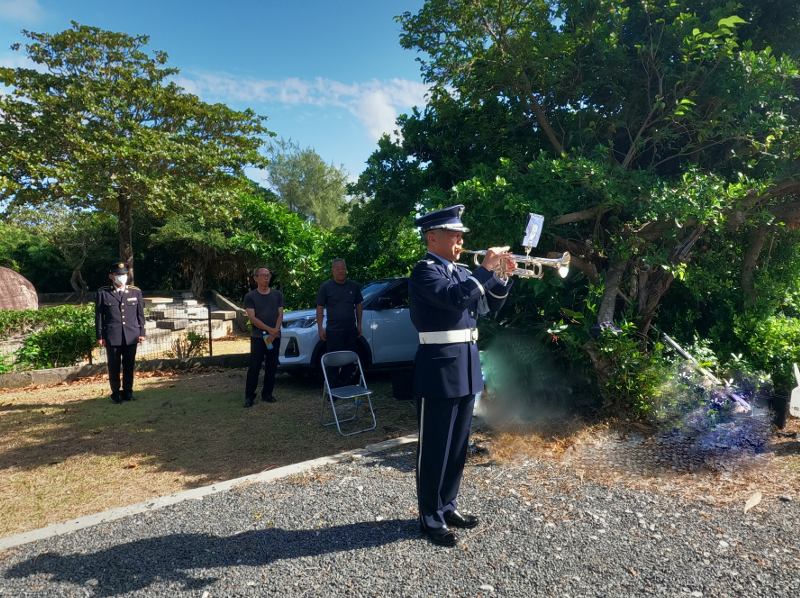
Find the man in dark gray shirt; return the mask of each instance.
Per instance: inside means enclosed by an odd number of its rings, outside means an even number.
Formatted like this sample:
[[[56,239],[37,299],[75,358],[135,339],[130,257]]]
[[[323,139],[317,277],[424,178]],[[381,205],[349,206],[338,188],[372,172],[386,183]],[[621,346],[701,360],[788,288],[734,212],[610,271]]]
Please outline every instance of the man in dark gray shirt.
[[[333,279],[322,284],[316,299],[319,338],[327,344],[326,352],[349,350],[357,353],[358,339],[362,333],[361,325],[362,319],[362,304],[363,300],[360,290],[360,285],[347,279],[346,265],[343,259],[339,258],[332,261],[332,271]],[[330,384],[335,387],[347,384],[353,373],[353,368],[341,368]],[[327,323],[323,329],[323,315],[327,308]],[[328,371],[330,377],[333,372]]]
[[[277,402],[272,394],[279,360],[280,342],[280,329],[283,317],[284,300],[281,292],[270,288],[271,273],[266,267],[259,267],[254,270],[254,279],[258,285],[257,289],[247,294],[244,299],[244,307],[252,326],[251,339],[250,362],[246,383],[244,408],[252,407],[255,397],[261,365],[265,363],[265,373],[261,399],[266,402]]]

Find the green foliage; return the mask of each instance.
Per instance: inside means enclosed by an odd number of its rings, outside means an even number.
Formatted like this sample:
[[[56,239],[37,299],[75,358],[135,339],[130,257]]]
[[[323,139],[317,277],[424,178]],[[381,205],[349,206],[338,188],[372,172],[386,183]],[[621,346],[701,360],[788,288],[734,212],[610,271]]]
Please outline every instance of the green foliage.
[[[248,110],[239,113],[221,104],[208,105],[170,81],[179,71],[166,65],[168,56],[163,52],[145,53],[148,36],[131,36],[73,23],[72,28],[53,35],[22,31],[30,41],[23,50],[40,69],[0,67],[0,80],[10,91],[0,95],[0,112],[5,116],[0,124],[0,198],[18,206],[49,204],[99,210],[119,216],[120,257],[127,261],[134,259],[131,236],[134,209],[158,215],[202,211],[215,218],[229,213],[238,192],[248,187],[243,175],[246,166],[265,167],[266,160],[258,151],[269,132],[263,125],[265,119]]]
[[[12,354],[2,354],[0,357],[0,374],[10,373],[14,371],[14,366],[13,361]]]
[[[203,335],[189,330],[188,334],[182,334],[171,343],[171,350],[166,353],[169,358],[189,358],[202,356],[206,350],[208,343],[208,339]]]
[[[216,220],[204,218],[201,212],[183,215],[177,215],[167,219],[164,224],[151,235],[150,239],[153,244],[159,244],[170,250],[173,257],[178,256],[188,265],[192,272],[191,292],[199,298],[204,288],[205,277],[210,264],[231,252],[230,238],[235,234],[235,224],[232,220],[220,219]]]
[[[72,289],[81,299],[85,299],[90,287],[84,278],[87,262],[89,267],[101,265],[101,271],[105,270],[109,262],[115,259],[116,249],[109,251],[117,233],[117,220],[96,212],[65,208],[55,205],[43,205],[36,209],[19,209],[9,218],[23,229],[29,230],[45,240],[58,252],[72,272],[69,281]]]
[[[596,339],[595,350],[604,363],[606,378],[604,391],[605,407],[615,413],[632,413],[637,416],[648,416],[657,404],[662,394],[662,384],[666,376],[666,369],[662,357],[663,346],[658,342],[650,351],[643,349],[641,338],[637,336],[635,326],[631,324],[624,324],[620,333],[607,329]]]
[[[347,172],[333,164],[326,164],[312,148],[301,149],[297,143],[282,139],[270,144],[267,154],[270,160],[267,177],[271,187],[276,191],[281,201],[288,205],[291,211],[311,220],[321,228],[331,230],[347,223],[345,195],[347,190]]]
[[[25,340],[23,345],[16,353],[16,362],[14,366],[17,370],[54,368],[73,365],[86,358],[96,345],[93,306],[64,306],[19,312],[0,311],[0,333],[5,339],[12,334],[35,330]]]
[[[0,266],[7,267],[18,272],[32,283],[39,292],[52,292],[65,291],[69,289],[68,282],[71,270],[55,247],[48,240],[26,226],[20,226],[9,218],[7,222],[0,221]]]
[[[744,367],[765,372],[771,381],[782,394],[789,394],[790,389],[796,386],[792,363],[800,363],[800,320],[795,317],[776,315],[764,318],[747,313],[734,318],[732,325],[734,333],[741,341],[738,354],[731,353],[731,358],[726,360],[726,365],[733,369],[740,369]],[[741,357],[746,350],[746,360]]]
[[[242,195],[240,199],[241,223],[238,234],[230,239],[231,251],[246,256],[250,270],[257,266],[268,266],[273,275],[272,285],[278,284],[284,295],[287,310],[312,306],[320,284],[327,276],[326,265],[321,263],[321,252],[333,234],[316,227],[299,216],[282,203],[267,203],[256,197]],[[247,279],[252,282],[251,271]]]
[[[93,306],[77,306],[63,305],[55,307],[46,307],[36,310],[0,310],[0,339],[4,340],[17,335],[24,334],[38,328],[48,328],[75,321],[83,321],[87,314],[93,315]]]
[[[786,0],[769,4],[748,0],[733,4],[725,0],[628,3],[620,0],[506,1],[428,0],[419,12],[400,15],[402,46],[418,52],[423,78],[433,86],[427,106],[398,119],[400,139],[382,138],[353,190],[371,221],[355,221],[361,246],[374,246],[401,230],[410,214],[456,203],[466,205],[467,248],[510,245],[516,253],[528,212],[545,215],[545,226],[536,255],[569,251],[575,259],[568,279],[519,280],[500,317],[511,327],[553,340],[545,345],[560,359],[583,362],[590,356],[611,408],[646,413],[658,391],[662,357],[649,339],[651,323],[681,337],[708,337],[718,355],[742,352],[743,333],[734,333],[734,318],[749,302],[762,319],[785,313],[788,283],[800,262],[789,250],[794,235],[782,223],[794,223],[800,214],[797,154],[800,143],[799,4]],[[590,342],[588,331],[596,323],[629,321],[624,336]],[[752,249],[754,232],[770,226],[762,254]]]

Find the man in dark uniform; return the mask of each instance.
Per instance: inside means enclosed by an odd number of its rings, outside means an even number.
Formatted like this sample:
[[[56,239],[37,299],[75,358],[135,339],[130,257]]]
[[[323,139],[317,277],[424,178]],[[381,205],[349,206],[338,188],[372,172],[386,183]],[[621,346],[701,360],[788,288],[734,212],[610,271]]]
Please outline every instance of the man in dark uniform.
[[[95,304],[95,315],[96,337],[100,345],[106,348],[112,402],[116,404],[136,400],[132,393],[134,363],[138,343],[145,341],[144,301],[140,289],[127,283],[128,268],[125,263],[117,262],[111,268],[109,277],[114,284],[97,289]],[[120,360],[122,364],[122,389],[120,392]]]
[[[457,205],[429,213],[417,219],[415,225],[420,227],[429,253],[412,271],[409,284],[411,320],[419,332],[420,342],[414,361],[413,388],[417,404],[419,431],[417,466],[417,491],[421,530],[436,544],[453,547],[458,541],[451,527],[470,528],[478,524],[477,517],[458,512],[456,499],[465,463],[475,393],[484,389],[477,345],[477,318],[479,313],[500,310],[513,283],[495,276],[493,269],[508,258],[507,247],[488,249],[481,266],[472,273],[462,266],[454,263],[458,258],[463,232],[467,232],[460,219],[465,206]]]

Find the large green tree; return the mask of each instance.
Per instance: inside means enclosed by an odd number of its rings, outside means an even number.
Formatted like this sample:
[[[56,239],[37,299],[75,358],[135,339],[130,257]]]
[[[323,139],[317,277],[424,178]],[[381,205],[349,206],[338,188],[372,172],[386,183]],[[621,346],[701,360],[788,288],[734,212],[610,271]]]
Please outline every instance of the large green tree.
[[[9,90],[0,96],[0,199],[11,205],[37,205],[48,203],[107,212],[118,216],[120,258],[133,264],[132,228],[134,212],[160,214],[203,211],[209,218],[224,217],[232,209],[237,192],[247,187],[243,174],[246,166],[265,167],[268,161],[258,152],[269,133],[262,117],[249,110],[240,113],[220,104],[208,105],[169,80],[179,71],[167,65],[166,52],[145,53],[148,37],[112,32],[73,23],[72,28],[56,34],[22,32],[31,42],[12,46],[24,52],[37,68],[0,68],[0,80]]]
[[[267,153],[270,160],[267,179],[271,187],[279,197],[291,210],[304,218],[312,220],[322,228],[330,230],[347,223],[347,216],[345,211],[348,175],[344,169],[325,162],[313,148],[302,148],[295,142],[282,139],[271,143]]]
[[[568,338],[588,351],[601,378],[608,369],[587,333],[595,323],[633,321],[644,340],[672,283],[692,275],[699,243],[705,252],[735,243],[735,263],[724,266],[740,292],[739,309],[758,303],[764,246],[800,216],[798,43],[800,36],[800,5],[793,1],[674,0],[668,3],[613,0],[428,0],[419,12],[400,15],[402,46],[418,51],[423,77],[432,87],[429,105],[398,120],[403,137],[395,142],[383,139],[354,190],[370,200],[363,207],[377,216],[388,211],[400,215],[457,201],[466,204],[471,246],[510,244],[517,248],[528,212],[544,214],[547,225],[538,252],[570,250],[576,271],[565,283],[551,278],[518,284],[507,312],[513,322],[536,322],[549,339]]]

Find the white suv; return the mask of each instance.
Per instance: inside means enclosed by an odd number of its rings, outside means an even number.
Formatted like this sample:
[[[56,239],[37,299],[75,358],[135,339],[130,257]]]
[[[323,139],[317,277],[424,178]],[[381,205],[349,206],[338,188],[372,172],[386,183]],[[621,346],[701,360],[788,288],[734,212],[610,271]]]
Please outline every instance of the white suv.
[[[409,306],[408,278],[392,278],[372,282],[364,286],[361,291],[363,299],[362,335],[359,339],[358,353],[364,367],[391,367],[412,365],[419,342],[419,336],[410,319]],[[282,337],[279,368],[290,373],[319,372],[320,360],[325,351],[325,344],[319,339],[316,315],[316,309],[287,312],[284,316],[281,333]]]

